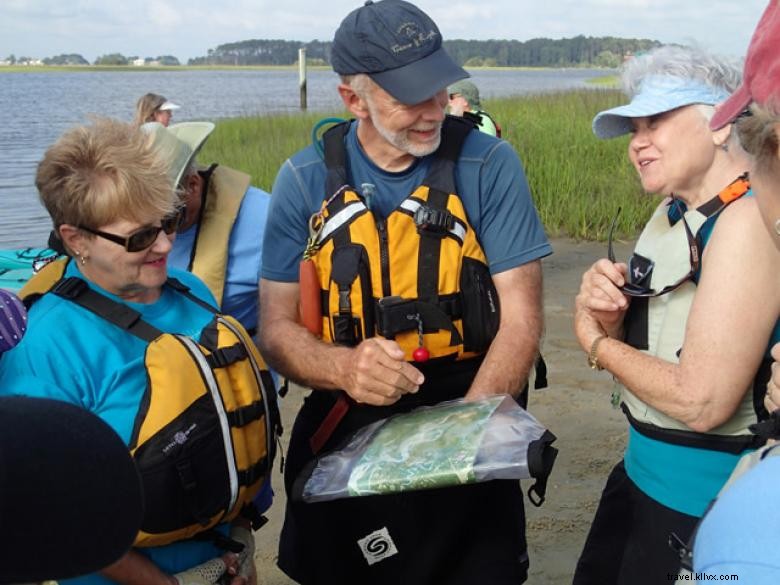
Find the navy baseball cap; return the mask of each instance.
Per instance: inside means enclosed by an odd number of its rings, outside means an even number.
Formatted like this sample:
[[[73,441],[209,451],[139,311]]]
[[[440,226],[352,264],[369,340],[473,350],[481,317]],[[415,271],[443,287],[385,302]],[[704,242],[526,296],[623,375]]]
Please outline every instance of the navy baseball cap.
[[[431,18],[414,5],[403,0],[382,0],[376,3],[368,0],[365,5],[351,12],[342,22],[335,34],[331,55],[331,63],[335,72],[341,75],[366,74],[384,90],[403,104],[416,104],[427,100],[456,81],[469,77],[468,73],[454,62],[443,47],[440,31]]]

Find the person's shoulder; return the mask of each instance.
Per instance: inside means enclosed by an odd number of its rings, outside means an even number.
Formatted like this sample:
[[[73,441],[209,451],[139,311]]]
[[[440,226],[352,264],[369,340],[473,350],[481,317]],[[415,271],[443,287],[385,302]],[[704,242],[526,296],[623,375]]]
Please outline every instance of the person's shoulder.
[[[483,162],[493,158],[518,158],[512,147],[509,143],[503,140],[482,132],[476,128],[468,133],[461,150],[460,157],[461,160],[478,160]]]
[[[713,231],[713,235],[718,234],[730,234],[750,236],[751,235],[758,235],[753,230],[760,232],[764,231],[763,223],[757,201],[754,196],[744,196],[731,203],[722,210],[715,224]]]
[[[192,273],[181,269],[170,267],[168,271],[168,276],[178,281],[189,289],[191,293],[200,299],[206,301],[214,306],[218,306],[212,294],[206,285],[199,277]]]
[[[290,166],[295,169],[302,169],[314,166],[324,166],[324,160],[314,145],[309,145],[290,156],[287,160],[285,164]]]

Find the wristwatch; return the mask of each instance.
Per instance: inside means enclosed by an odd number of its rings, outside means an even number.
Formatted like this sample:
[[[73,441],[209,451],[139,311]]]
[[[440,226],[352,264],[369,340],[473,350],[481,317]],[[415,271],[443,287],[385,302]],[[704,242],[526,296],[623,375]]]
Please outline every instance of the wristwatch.
[[[605,369],[599,363],[598,359],[597,352],[598,347],[602,340],[603,340],[609,337],[606,335],[601,335],[595,338],[591,346],[588,356],[588,364],[592,370],[601,370]]]

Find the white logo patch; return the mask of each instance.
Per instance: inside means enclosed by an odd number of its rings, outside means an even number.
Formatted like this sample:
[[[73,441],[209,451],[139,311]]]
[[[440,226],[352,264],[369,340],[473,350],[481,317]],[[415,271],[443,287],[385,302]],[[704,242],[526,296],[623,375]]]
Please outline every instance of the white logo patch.
[[[372,565],[392,556],[396,555],[398,551],[386,527],[384,527],[371,533],[357,542],[368,564]]]

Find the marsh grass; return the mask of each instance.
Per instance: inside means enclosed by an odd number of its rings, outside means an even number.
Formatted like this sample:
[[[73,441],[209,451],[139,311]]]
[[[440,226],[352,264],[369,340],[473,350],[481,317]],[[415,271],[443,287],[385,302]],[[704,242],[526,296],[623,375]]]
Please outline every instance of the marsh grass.
[[[637,177],[627,158],[627,137],[604,141],[595,138],[590,129],[591,120],[598,111],[622,103],[621,94],[614,90],[586,89],[577,91],[485,101],[485,108],[501,123],[504,138],[510,142],[522,159],[539,213],[549,236],[568,236],[579,239],[605,239],[612,218],[619,206],[622,210],[616,231],[617,235],[633,237],[638,234],[658,200],[643,194]],[[311,129],[317,121],[334,114],[298,114],[240,118],[220,121],[199,157],[201,164],[217,161],[251,174],[255,185],[270,191],[279,166],[293,153],[311,143]],[[343,112],[334,115],[345,117]]]

